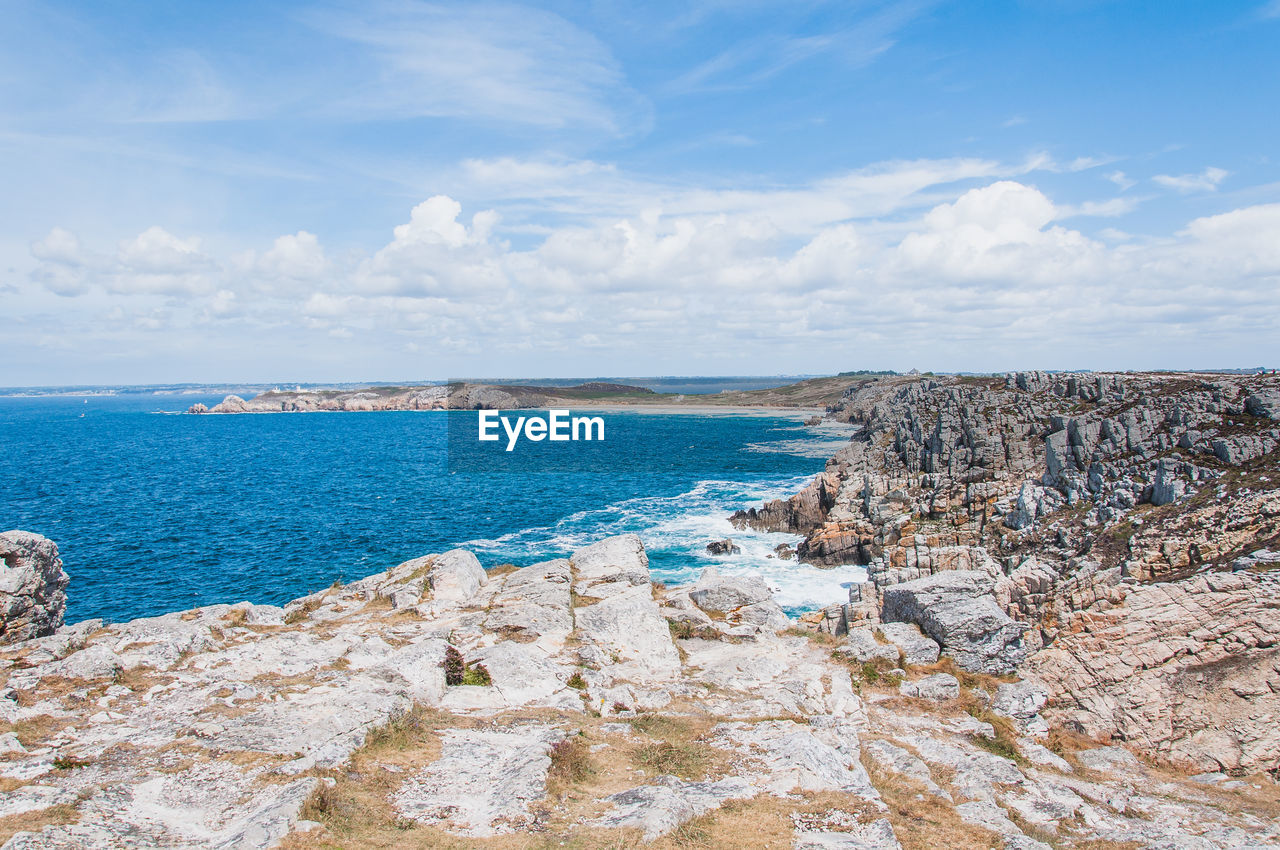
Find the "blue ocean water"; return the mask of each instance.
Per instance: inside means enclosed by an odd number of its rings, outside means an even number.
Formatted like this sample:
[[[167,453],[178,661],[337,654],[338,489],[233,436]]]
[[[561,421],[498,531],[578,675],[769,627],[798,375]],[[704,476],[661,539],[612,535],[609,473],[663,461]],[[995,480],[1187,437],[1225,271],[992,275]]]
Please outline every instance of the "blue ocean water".
[[[813,450],[814,433],[792,417],[605,412],[605,443],[522,444],[511,454],[492,444],[472,444],[481,455],[458,462],[476,413],[460,411],[217,416],[164,415],[216,397],[123,395],[91,397],[0,398],[0,529],[23,528],[56,540],[70,576],[67,621],[96,617],[119,621],[217,602],[283,603],[339,580],[350,581],[420,555],[462,545],[474,550],[487,567],[508,561],[522,565],[559,555],[609,534],[634,531],[645,541],[656,577],[670,581],[690,581],[705,564],[717,563],[724,572],[764,574],[792,612],[841,601],[844,584],[858,577],[856,568],[822,571],[769,557],[775,545],[795,537],[732,530],[726,518],[732,510],[793,492],[823,467],[822,452]],[[727,559],[706,555],[706,542],[732,535],[744,551]]]

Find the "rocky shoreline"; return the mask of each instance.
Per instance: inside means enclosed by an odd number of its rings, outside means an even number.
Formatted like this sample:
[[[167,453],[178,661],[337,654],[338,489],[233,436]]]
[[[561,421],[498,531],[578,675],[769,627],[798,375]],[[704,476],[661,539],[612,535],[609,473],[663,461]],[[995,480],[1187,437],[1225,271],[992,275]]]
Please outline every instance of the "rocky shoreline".
[[[862,641],[881,620],[913,619],[956,653],[978,653],[990,669],[1016,669],[1041,680],[1051,697],[1045,717],[1098,738],[1128,742],[1153,755],[1206,770],[1263,770],[1275,773],[1280,766],[1280,525],[1280,381],[1274,376],[1212,376],[1166,373],[1078,375],[1019,373],[1000,379],[884,379],[852,387],[829,415],[861,426],[850,445],[833,456],[824,473],[797,496],[735,515],[736,524],[805,534],[796,554],[812,564],[866,564],[870,580],[820,617],[821,628]]]
[[[211,408],[202,403],[193,404],[186,412],[196,414],[213,414],[433,410],[535,409],[557,407],[687,408],[820,409],[834,402],[849,384],[849,378],[828,377],[809,379],[777,388],[688,395],[656,392],[648,388],[608,382],[591,382],[570,386],[531,386],[461,382],[436,385],[396,387],[380,386],[349,390],[270,390],[247,400],[232,394]]]
[[[796,555],[813,564],[864,563],[869,579],[826,609],[789,622],[762,581],[706,571],[689,587],[654,584],[638,537],[610,537],[560,560],[487,570],[464,549],[422,557],[348,585],[336,585],[284,605],[218,605],[119,624],[62,624],[67,580],[53,542],[20,531],[0,534],[0,837],[6,848],[157,846],[249,848],[472,847],[1010,847],[1280,847],[1280,504],[1276,378],[1139,374],[1078,376],[1023,373],[1000,379],[893,377],[854,383],[827,415],[860,427],[817,479],[797,496],[737,514],[735,522],[805,535]]]

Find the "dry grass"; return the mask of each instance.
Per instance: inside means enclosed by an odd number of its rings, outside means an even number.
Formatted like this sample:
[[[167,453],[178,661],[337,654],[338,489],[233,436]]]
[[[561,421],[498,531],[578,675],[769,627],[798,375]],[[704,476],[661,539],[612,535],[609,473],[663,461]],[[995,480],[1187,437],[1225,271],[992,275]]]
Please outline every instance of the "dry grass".
[[[701,779],[712,774],[724,772],[728,765],[728,753],[705,742],[706,737],[719,719],[704,715],[682,716],[667,714],[642,714],[630,720],[633,729],[654,740],[632,747],[630,754],[632,763],[649,774],[671,774],[687,780]]]
[[[999,685],[1017,681],[1017,675],[995,675],[969,672],[962,669],[949,657],[943,657],[933,664],[914,666],[912,671],[925,675],[937,673],[947,673],[957,678],[963,688],[981,688],[990,694],[994,694]]]
[[[318,609],[322,603],[320,598],[313,598],[306,601],[285,615],[284,621],[286,625],[294,625],[302,622],[309,618],[311,613]]]
[[[226,623],[228,627],[241,627],[246,625],[247,614],[245,608],[238,608],[227,612],[221,619]]]
[[[6,842],[17,832],[38,832],[47,826],[71,824],[80,821],[80,814],[74,805],[65,803],[38,810],[0,818],[0,843]]]
[[[29,749],[39,744],[45,739],[67,727],[70,721],[66,719],[56,718],[50,715],[39,715],[12,723],[0,721],[0,734],[8,732],[14,732],[23,746]]]
[[[518,571],[520,567],[511,563],[503,563],[487,569],[487,573],[490,578],[504,576]]]
[[[898,774],[883,771],[870,759],[864,758],[864,764],[873,782],[889,809],[888,817],[904,850],[923,850],[971,848],[988,848],[1002,846],[1001,839],[992,832],[964,822],[949,804],[942,803],[922,786]]]
[[[804,638],[817,645],[826,648],[832,648],[844,646],[847,642],[845,638],[813,629],[807,629],[796,627],[791,627],[780,633],[788,636]]]
[[[593,776],[597,771],[587,738],[583,733],[579,732],[553,745],[550,752],[551,763],[547,777],[548,793],[553,796],[561,796],[570,788],[584,782]]]

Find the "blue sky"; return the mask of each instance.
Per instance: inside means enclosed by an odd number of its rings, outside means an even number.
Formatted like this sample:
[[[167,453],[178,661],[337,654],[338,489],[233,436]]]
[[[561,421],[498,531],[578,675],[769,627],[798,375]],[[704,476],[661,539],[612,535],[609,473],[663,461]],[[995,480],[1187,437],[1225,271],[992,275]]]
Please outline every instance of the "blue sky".
[[[794,373],[876,368],[960,370],[1241,366],[1280,361],[1280,2],[1221,3],[1025,2],[600,3],[2,3],[0,69],[0,308],[8,318],[0,384],[222,380],[356,380],[529,375]]]

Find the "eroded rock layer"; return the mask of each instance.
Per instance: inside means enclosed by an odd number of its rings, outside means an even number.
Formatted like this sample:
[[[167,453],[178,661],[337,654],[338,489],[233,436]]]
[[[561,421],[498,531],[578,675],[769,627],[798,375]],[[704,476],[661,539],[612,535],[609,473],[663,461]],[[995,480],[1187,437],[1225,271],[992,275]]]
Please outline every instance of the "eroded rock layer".
[[[737,524],[806,534],[796,554],[812,564],[866,564],[869,582],[851,589],[849,602],[809,618],[826,632],[854,632],[883,620],[915,623],[964,668],[988,673],[1020,669],[1041,678],[1051,696],[1045,717],[1094,735],[1139,745],[1152,754],[1208,770],[1280,769],[1277,584],[1280,562],[1280,379],[1273,375],[1115,374],[1053,374],[1030,372],[995,378],[889,377],[854,384],[829,415],[861,426],[849,445],[832,456],[823,475],[797,496],[734,515]],[[867,655],[865,635],[852,638]]]

